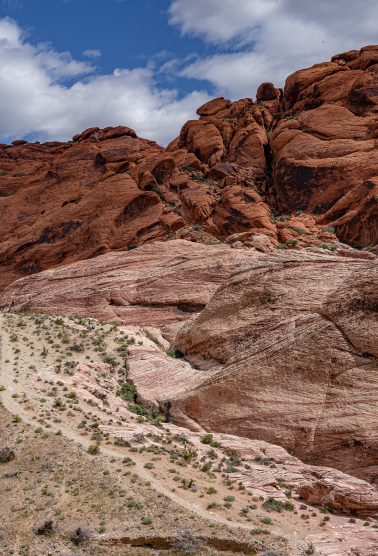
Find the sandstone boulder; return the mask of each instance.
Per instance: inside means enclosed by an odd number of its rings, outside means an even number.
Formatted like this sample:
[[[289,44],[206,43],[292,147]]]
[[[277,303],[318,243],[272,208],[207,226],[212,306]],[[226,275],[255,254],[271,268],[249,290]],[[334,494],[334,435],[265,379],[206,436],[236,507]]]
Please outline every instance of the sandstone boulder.
[[[171,400],[172,412],[176,408],[206,429],[236,434],[281,445],[307,463],[331,466],[370,480],[375,480],[378,462],[378,395],[377,368],[378,323],[377,316],[378,262],[316,254],[293,254],[262,258],[253,262],[248,270],[235,273],[216,293],[210,302],[196,319],[188,322],[178,333],[176,344],[190,362],[205,370],[203,383]],[[206,378],[208,367],[212,373]]]

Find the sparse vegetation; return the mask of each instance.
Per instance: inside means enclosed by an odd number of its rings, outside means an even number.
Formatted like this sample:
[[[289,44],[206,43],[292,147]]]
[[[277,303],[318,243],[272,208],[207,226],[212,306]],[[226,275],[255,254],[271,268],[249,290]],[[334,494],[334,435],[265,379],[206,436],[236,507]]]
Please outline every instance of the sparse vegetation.
[[[71,528],[68,534],[69,539],[74,545],[79,546],[88,542],[93,534],[90,528],[86,525],[76,525]]]
[[[269,512],[271,511],[282,512],[283,510],[292,511],[294,510],[294,504],[288,501],[283,501],[272,498],[268,498],[262,505],[265,510]]]
[[[0,448],[0,464],[8,463],[9,462],[15,459],[15,453],[13,449],[9,447],[2,447],[4,448]]]
[[[214,438],[212,434],[209,433],[201,437],[201,442],[204,444],[209,445],[214,448],[216,448],[220,447],[220,443],[214,440]]]
[[[7,365],[13,372],[15,380],[11,396],[23,411],[9,419],[9,431],[14,431],[17,460],[25,439],[25,432],[29,427],[27,415],[34,415],[30,436],[37,442],[51,443],[52,438],[64,438],[68,427],[82,439],[91,458],[83,457],[83,463],[97,469],[98,480],[101,485],[91,505],[96,506],[98,498],[108,493],[111,501],[107,507],[116,509],[117,515],[127,516],[139,529],[164,527],[170,501],[159,494],[159,503],[150,505],[148,496],[156,496],[155,485],[162,482],[167,489],[210,512],[234,522],[249,524],[248,534],[269,536],[268,526],[264,529],[255,526],[259,521],[267,526],[273,524],[269,511],[275,513],[271,538],[284,522],[283,512],[291,512],[286,517],[298,527],[298,522],[311,523],[310,509],[296,517],[296,492],[282,480],[277,482],[281,497],[266,499],[254,497],[254,489],[244,480],[253,474],[253,467],[256,463],[273,469],[282,463],[269,455],[270,449],[263,445],[254,457],[241,454],[236,450],[224,449],[216,435],[209,432],[195,435],[163,423],[165,419],[156,406],[140,403],[136,387],[128,379],[128,347],[141,344],[146,337],[134,332],[128,335],[125,329],[112,324],[101,324],[83,317],[58,317],[39,316],[14,317],[13,326],[22,331],[10,345]],[[33,496],[45,511],[61,497],[59,486],[64,488],[66,501],[71,501],[71,518],[78,501],[90,500],[81,480],[74,478],[78,465],[72,476],[62,481],[60,468],[49,474],[42,471]],[[34,529],[35,534],[42,537],[53,536],[54,540],[66,535],[71,523],[62,516],[58,513],[38,521]],[[97,535],[87,534],[88,526],[75,525],[67,536],[75,546],[94,543]],[[94,531],[100,534],[112,530],[112,519],[97,506]],[[27,362],[24,376],[14,365],[19,355],[21,363],[25,352]],[[155,337],[153,349],[164,351],[164,339],[159,343]],[[313,527],[322,528],[330,517],[326,514],[320,524],[312,522]],[[27,465],[37,462],[40,454],[36,449]],[[28,390],[22,387],[25,375],[30,376]],[[46,356],[41,353],[43,345],[49,346]],[[151,336],[147,336],[147,345],[151,350]],[[27,357],[34,349],[35,354],[30,361]],[[13,473],[12,467],[4,467],[7,473]],[[142,468],[151,472],[143,477]],[[46,461],[38,463],[43,471]],[[193,542],[189,539],[187,545],[189,549]],[[34,340],[31,346],[30,329]],[[269,515],[260,515],[261,509]],[[124,488],[125,481],[129,491]]]
[[[184,353],[180,350],[177,348],[171,348],[167,350],[166,354],[171,357],[176,358],[182,358],[184,357]]]

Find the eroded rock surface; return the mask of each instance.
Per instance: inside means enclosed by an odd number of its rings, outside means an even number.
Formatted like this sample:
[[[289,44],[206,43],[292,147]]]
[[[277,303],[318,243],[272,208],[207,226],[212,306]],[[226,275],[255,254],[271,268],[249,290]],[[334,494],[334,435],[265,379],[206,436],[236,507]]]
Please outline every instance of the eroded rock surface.
[[[186,122],[179,136],[165,149],[154,142],[138,138],[133,130],[125,126],[101,129],[91,127],[68,142],[28,143],[22,140],[0,146],[0,272],[0,289],[21,276],[80,260],[88,259],[113,250],[124,250],[159,239],[181,237],[206,243],[222,240],[235,233],[266,234],[275,248],[296,249],[309,245],[321,245],[332,249],[339,240],[360,247],[373,247],[378,243],[377,110],[377,47],[371,46],[357,52],[338,55],[331,61],[295,73],[288,78],[283,92],[271,83],[263,83],[258,89],[256,103],[248,98],[232,102],[223,98],[215,99],[197,109],[199,119]]]
[[[95,258],[39,273],[19,280],[8,287],[0,297],[0,305],[4,308],[27,311],[44,311],[65,315],[84,315],[107,321],[117,321],[129,324],[148,326],[161,326],[185,320],[203,309],[217,289],[233,271],[247,267],[249,262],[260,255],[259,251],[234,249],[225,244],[209,245],[181,240],[155,242],[127,252],[112,252]]]
[[[376,245],[378,238],[378,142],[377,112],[378,108],[378,46],[370,46],[363,49],[334,56],[331,62],[317,64],[311,68],[297,71],[286,80],[281,118],[272,127],[271,142],[274,161],[274,190],[279,210],[302,210],[315,214],[317,223],[332,225],[343,242],[358,246]]]
[[[156,328],[148,333],[164,351],[152,350],[136,361],[130,356],[130,376],[144,400],[163,407],[173,421],[190,428],[232,433],[281,445],[306,462],[331,466],[373,481],[377,475],[378,427],[377,339],[378,335],[377,302],[377,258],[370,260],[317,253],[265,254],[253,249],[236,249],[223,244],[209,246],[180,240],[150,244],[126,253],[111,253],[19,280],[7,288],[0,298],[2,309],[52,312],[57,314],[90,316],[104,320]],[[185,355],[185,359],[166,359],[167,339]]]
[[[346,259],[324,255],[294,253],[290,255],[266,257],[251,263],[249,270],[236,273],[220,288],[200,315],[181,329],[175,343],[195,364],[212,363],[211,373],[202,384],[172,400],[172,413],[176,408],[206,429],[227,432],[279,444],[306,462],[331,466],[376,481],[378,458],[378,391],[377,372],[378,318],[378,261]]]

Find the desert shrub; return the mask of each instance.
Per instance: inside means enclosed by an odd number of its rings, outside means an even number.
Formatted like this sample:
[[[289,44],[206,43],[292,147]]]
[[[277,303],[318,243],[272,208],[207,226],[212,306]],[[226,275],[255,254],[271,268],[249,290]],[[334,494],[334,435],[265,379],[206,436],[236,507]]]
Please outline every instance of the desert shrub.
[[[204,444],[209,445],[214,448],[220,447],[220,443],[214,440],[213,435],[209,433],[201,437],[201,442]]]
[[[114,441],[114,445],[122,447],[130,447],[130,442],[125,439],[122,437],[115,437]]]
[[[206,472],[210,471],[211,467],[212,467],[212,463],[208,462],[204,464],[201,469],[202,472]]]
[[[307,555],[311,555],[315,553],[315,547],[313,543],[311,541],[308,545],[306,551],[305,549],[305,554]]]
[[[15,454],[12,448],[8,447],[4,447],[0,449],[0,463],[7,463],[15,459]]]
[[[300,235],[310,235],[306,231],[299,227],[293,226],[291,226],[291,229]]]
[[[333,509],[332,506],[328,505],[324,505],[320,507],[320,512],[325,514],[332,513],[333,513]]]
[[[141,404],[129,403],[128,406],[128,410],[137,415],[141,418],[145,418],[152,424],[156,426],[161,426],[161,423],[165,421],[165,416],[160,413],[156,408],[152,407],[147,407]]]
[[[182,358],[184,357],[184,353],[180,350],[177,348],[171,348],[167,350],[166,354],[171,357],[176,358]]]
[[[120,386],[117,390],[116,395],[122,398],[124,401],[129,402],[135,402],[137,394],[136,387],[132,384],[123,381],[119,381]]]
[[[255,528],[251,530],[251,534],[253,535],[270,534],[270,531],[260,528]]]
[[[217,490],[213,487],[209,487],[206,492],[206,493],[210,495],[212,494],[216,494],[217,492]]]
[[[118,363],[116,358],[115,357],[108,354],[104,354],[102,357],[102,361],[106,364],[108,364],[113,367],[116,367]]]
[[[93,455],[97,455],[99,453],[100,449],[98,444],[93,444],[89,446],[87,450],[88,454]]]
[[[292,503],[288,501],[283,501],[272,498],[268,498],[262,505],[265,510],[271,512],[269,511],[273,511],[282,512],[283,510],[292,511],[294,510],[294,507]]]
[[[49,518],[44,520],[38,525],[37,526],[35,530],[37,535],[50,535],[55,531],[56,527],[56,525],[53,519]]]
[[[76,525],[71,528],[71,529],[68,534],[68,538],[69,538],[71,542],[77,546],[81,545],[85,543],[89,540],[93,533],[87,525]]]
[[[187,530],[182,532],[181,536],[176,539],[172,544],[172,548],[178,550],[180,554],[189,555],[197,553],[200,547],[198,540],[194,538],[192,533]]]
[[[85,348],[84,348],[83,344],[74,344],[70,346],[69,347],[70,351],[79,352],[77,353],[84,352]]]

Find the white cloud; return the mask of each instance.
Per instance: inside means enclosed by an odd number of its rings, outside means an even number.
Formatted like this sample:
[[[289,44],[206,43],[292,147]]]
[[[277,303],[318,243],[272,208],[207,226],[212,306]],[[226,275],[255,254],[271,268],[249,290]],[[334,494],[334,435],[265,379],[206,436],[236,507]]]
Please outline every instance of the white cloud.
[[[90,58],[97,58],[101,57],[102,54],[100,50],[98,49],[88,49],[83,52],[83,54],[84,56]]]
[[[176,136],[184,121],[192,117],[197,107],[208,99],[207,93],[198,91],[180,98],[175,90],[158,88],[155,82],[153,68],[149,66],[135,69],[118,69],[108,75],[97,75],[90,64],[74,60],[69,53],[60,53],[43,44],[35,46],[26,40],[21,29],[12,19],[0,19],[0,135],[4,140],[32,134],[43,139],[68,139],[74,134],[92,126],[127,125],[134,128],[139,135],[166,143]]]
[[[170,23],[179,26],[184,34],[191,34],[203,37],[210,42],[221,42],[228,41],[237,37],[241,38],[246,32],[255,28],[262,19],[268,17],[277,4],[277,0],[235,0],[231,1],[205,0],[191,0],[191,3],[184,0],[176,0],[171,3],[169,10]]]
[[[109,74],[99,75],[92,63],[102,53],[96,49],[88,49],[83,54],[88,61],[75,60],[68,52],[58,52],[46,44],[34,45],[12,19],[0,19],[0,141],[33,134],[40,139],[66,139],[87,127],[125,124],[134,128],[138,134],[165,143],[174,137],[183,123],[194,116],[195,109],[209,98],[207,91],[196,91],[181,97],[175,89],[158,85],[157,80],[180,76],[206,80],[212,84],[215,94],[237,98],[255,95],[256,88],[262,81],[272,81],[278,86],[282,86],[286,76],[296,70],[330,58],[333,54],[376,42],[376,23],[378,19],[378,0],[313,0],[189,0],[171,0],[168,17],[171,24],[179,28],[183,34],[197,36],[216,47],[216,54],[205,56],[193,53],[180,60],[173,59],[163,53],[153,56],[148,66],[131,69],[121,68]]]
[[[312,2],[303,0],[212,0],[173,0],[169,10],[170,23],[179,27],[183,33],[197,36],[224,49],[221,53],[197,60],[184,68],[180,74],[189,78],[207,79],[214,85],[216,93],[233,97],[254,96],[257,86],[264,81],[272,81],[278,86],[282,86],[286,76],[296,70],[329,59],[334,54],[377,42],[376,23],[378,19],[378,2],[374,0],[331,0],[317,0]]]

